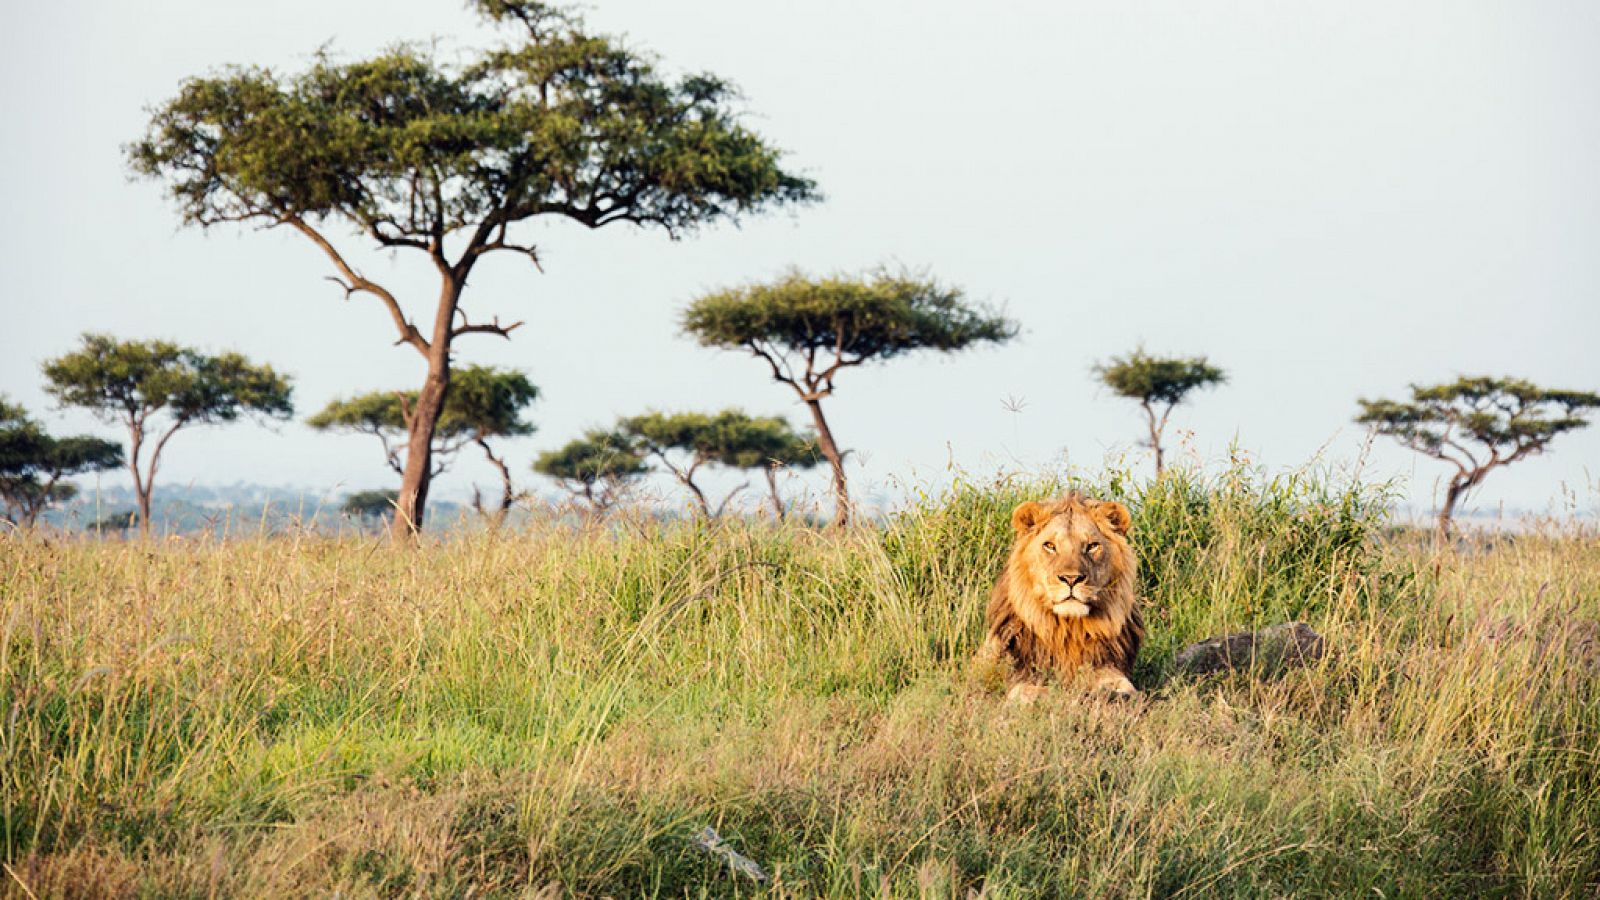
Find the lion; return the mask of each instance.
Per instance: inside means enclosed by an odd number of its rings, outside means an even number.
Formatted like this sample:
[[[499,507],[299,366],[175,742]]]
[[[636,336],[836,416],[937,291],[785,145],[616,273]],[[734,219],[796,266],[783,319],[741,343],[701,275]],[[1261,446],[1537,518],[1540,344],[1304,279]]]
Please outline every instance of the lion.
[[[1042,695],[1051,676],[1066,682],[1088,668],[1093,688],[1124,698],[1138,695],[1129,677],[1145,631],[1135,595],[1136,561],[1126,537],[1131,518],[1126,506],[1069,495],[1053,503],[1023,502],[1011,514],[1016,535],[1008,560],[994,588],[988,610],[988,634],[979,652],[979,662],[997,663],[1009,670],[1009,700],[1029,702]]]

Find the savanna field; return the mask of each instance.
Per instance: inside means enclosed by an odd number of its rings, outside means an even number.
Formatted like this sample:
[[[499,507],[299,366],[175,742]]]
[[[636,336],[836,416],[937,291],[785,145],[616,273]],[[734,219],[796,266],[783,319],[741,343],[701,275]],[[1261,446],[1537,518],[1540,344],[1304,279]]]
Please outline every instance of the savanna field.
[[[1381,491],[1309,473],[1270,479],[1242,470],[1204,478],[1180,473],[1150,485],[1116,477],[1077,488],[1131,505],[1148,637],[1134,680],[1145,696],[1124,704],[1062,692],[1033,706],[1010,706],[969,667],[1016,503],[1060,493],[1061,482],[961,483],[882,521],[842,531],[752,520],[711,524],[622,516],[597,525],[552,519],[497,533],[433,536],[412,552],[371,537],[285,533],[262,538],[103,541],[17,534],[0,537],[0,775],[6,897],[965,896],[1594,896],[1600,892],[1600,539],[1591,525],[1553,521],[1510,535],[1470,534],[1449,544],[1386,522]],[[1330,653],[1308,667],[1191,678],[1172,672],[1173,653],[1191,640],[1301,618],[1327,637]],[[770,876],[758,884],[692,844],[707,825]]]

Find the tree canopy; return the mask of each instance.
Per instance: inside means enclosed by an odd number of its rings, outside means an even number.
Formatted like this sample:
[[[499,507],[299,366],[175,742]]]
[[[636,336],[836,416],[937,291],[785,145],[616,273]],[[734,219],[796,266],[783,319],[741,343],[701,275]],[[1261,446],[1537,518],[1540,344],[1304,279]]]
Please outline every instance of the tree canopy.
[[[1437,523],[1441,532],[1448,531],[1456,504],[1467,491],[1481,483],[1491,470],[1541,452],[1558,435],[1588,426],[1588,411],[1600,408],[1600,393],[1545,389],[1523,379],[1478,376],[1430,386],[1412,385],[1409,401],[1359,399],[1358,423],[1370,425],[1377,433],[1393,437],[1409,449],[1454,465],[1455,471],[1448,484]]]
[[[709,293],[693,301],[682,314],[681,328],[704,346],[745,350],[766,361],[774,379],[791,387],[810,410],[817,433],[818,450],[831,466],[840,525],[849,520],[849,501],[841,451],[822,412],[821,401],[833,393],[836,375],[844,369],[925,349],[951,353],[983,342],[1002,343],[1017,335],[1017,324],[994,310],[967,302],[962,291],[918,275],[880,270],[858,277],[835,275],[814,279],[794,270],[771,284],[753,284]]]
[[[1096,371],[1103,383],[1120,396],[1144,402],[1174,405],[1181,403],[1193,390],[1225,383],[1226,376],[1223,370],[1209,363],[1205,357],[1154,357],[1140,349],[1124,356],[1116,357],[1096,367]]]
[[[178,430],[193,425],[231,422],[246,414],[263,418],[287,418],[293,413],[290,379],[266,365],[255,363],[234,352],[211,355],[166,341],[121,341],[104,334],[84,334],[81,349],[47,361],[43,366],[47,391],[62,404],[86,409],[105,420],[121,422],[129,431],[130,441],[126,460],[138,499],[141,530],[148,531],[151,495],[163,448]],[[146,467],[141,470],[146,437],[154,437]]]
[[[134,172],[164,182],[185,222],[203,227],[233,221],[300,232],[327,257],[347,295],[366,294],[381,302],[400,339],[428,359],[428,372],[409,421],[402,485],[395,513],[396,534],[413,535],[423,522],[435,429],[451,384],[451,342],[466,334],[508,335],[523,323],[468,318],[461,296],[476,262],[501,251],[539,262],[538,248],[512,233],[518,223],[548,215],[596,228],[619,222],[662,229],[674,238],[707,223],[816,198],[814,183],[781,167],[781,153],[740,122],[739,95],[728,83],[708,73],[668,79],[653,60],[587,28],[579,17],[557,6],[520,0],[477,0],[473,8],[511,36],[504,44],[448,62],[423,45],[402,45],[368,59],[346,62],[321,53],[307,70],[291,75],[245,66],[184,82],[174,98],[156,108],[143,137],[127,149]],[[376,247],[426,255],[441,280],[432,313],[420,327],[395,292],[360,270],[335,246],[340,233],[352,232]]]
[[[534,470],[555,480],[570,492],[586,501],[594,512],[604,513],[621,500],[631,486],[649,471],[644,452],[630,436],[619,432],[595,429],[557,449],[543,453],[533,463]]]
[[[350,517],[362,520],[386,518],[392,511],[398,492],[393,490],[366,490],[352,493],[346,496],[341,506],[341,511]]]
[[[120,467],[123,463],[122,447],[118,443],[84,435],[58,438],[51,435],[22,408],[0,396],[0,505],[7,520],[24,527],[33,525],[41,514],[51,507],[69,500],[77,494],[77,487],[64,479],[81,474]]]
[[[735,488],[713,507],[695,477],[703,465],[712,464],[734,469],[760,469],[769,472],[776,465],[792,464],[803,468],[816,463],[815,439],[796,434],[782,417],[754,417],[734,408],[715,413],[684,412],[676,413],[651,412],[621,420],[618,431],[633,439],[642,450],[658,459],[667,470],[691,492],[701,515],[710,518],[719,516],[729,502],[745,485]],[[768,480],[776,498],[775,481]]]
[[[886,360],[920,349],[956,351],[980,342],[1002,342],[1016,336],[1017,324],[993,311],[967,303],[962,291],[921,276],[880,270],[863,277],[836,275],[814,279],[794,270],[771,284],[753,284],[710,293],[694,301],[682,315],[682,328],[705,346],[751,350],[777,363],[776,377],[787,382],[804,380],[803,354],[815,353],[832,358],[816,371],[818,388],[830,388],[837,370],[875,360]]]
[[[1195,390],[1225,383],[1226,375],[1223,370],[1209,363],[1206,357],[1159,357],[1150,355],[1140,348],[1125,356],[1113,357],[1110,361],[1096,365],[1094,371],[1104,385],[1120,396],[1137,401],[1146,414],[1149,433],[1149,446],[1154,450],[1156,474],[1160,475],[1164,467],[1164,450],[1162,436],[1173,408],[1182,403]]]

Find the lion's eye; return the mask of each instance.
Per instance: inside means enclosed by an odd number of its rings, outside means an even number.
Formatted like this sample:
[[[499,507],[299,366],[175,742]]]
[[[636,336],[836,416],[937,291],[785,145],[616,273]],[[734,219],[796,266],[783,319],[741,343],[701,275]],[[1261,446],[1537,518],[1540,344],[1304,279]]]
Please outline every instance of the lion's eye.
[[[1101,548],[1101,544],[1098,542],[1091,542],[1086,545],[1085,550],[1089,555],[1097,555]]]
[[[1053,554],[1057,552],[1057,547],[1053,542],[1047,541],[1043,543],[1043,549],[1048,553]]]

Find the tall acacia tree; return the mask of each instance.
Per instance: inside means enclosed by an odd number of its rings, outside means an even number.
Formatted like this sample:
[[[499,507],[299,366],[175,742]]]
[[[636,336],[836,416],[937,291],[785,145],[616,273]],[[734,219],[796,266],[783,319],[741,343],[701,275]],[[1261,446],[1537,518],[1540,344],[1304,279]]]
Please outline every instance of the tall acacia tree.
[[[805,465],[806,449],[815,457],[815,441],[795,434],[781,417],[753,417],[738,409],[727,409],[717,413],[650,413],[622,419],[617,430],[633,439],[639,448],[657,459],[691,494],[702,517],[718,519],[734,496],[747,485],[736,487],[713,507],[701,485],[695,479],[700,469],[708,464],[734,469],[763,469],[767,474],[769,487],[781,519],[783,508],[776,490],[774,463]]]
[[[809,410],[816,430],[818,449],[830,465],[837,509],[835,524],[848,524],[850,504],[842,452],[823,412],[822,401],[833,394],[836,376],[844,369],[925,349],[951,353],[981,342],[1003,343],[1017,334],[1017,324],[994,311],[967,303],[961,291],[924,277],[880,271],[859,277],[835,276],[813,278],[796,271],[772,283],[748,285],[710,293],[693,301],[682,314],[682,329],[705,346],[745,350],[767,362],[774,379],[789,386]]]
[[[59,437],[52,436],[21,407],[8,402],[0,395],[0,518],[22,527],[32,527],[43,512],[74,497],[77,492],[76,486],[65,480],[75,475],[117,468],[123,464],[121,444],[86,435]]]
[[[1454,382],[1428,386],[1412,385],[1410,401],[1358,400],[1361,410],[1356,421],[1394,438],[1408,448],[1454,466],[1436,522],[1440,534],[1448,533],[1457,504],[1467,492],[1481,483],[1492,470],[1543,451],[1556,435],[1588,426],[1587,412],[1600,408],[1600,393],[1544,389],[1520,378],[1463,377]]]
[[[1156,357],[1146,354],[1141,348],[1125,356],[1116,357],[1095,367],[1094,371],[1103,384],[1120,396],[1137,401],[1147,417],[1148,443],[1155,453],[1155,472],[1158,479],[1164,469],[1164,450],[1162,439],[1171,412],[1195,390],[1224,383],[1227,377],[1223,370],[1210,364],[1205,357]]]
[[[163,450],[175,433],[186,427],[234,421],[242,415],[284,419],[293,414],[290,380],[267,365],[256,364],[236,352],[212,355],[165,341],[120,341],[105,335],[85,334],[81,349],[46,362],[43,366],[47,392],[64,405],[84,408],[105,420],[123,423],[130,435],[126,460],[137,498],[140,530],[148,535],[151,525],[151,497]],[[147,463],[143,456],[148,441],[152,440]]]
[[[455,453],[468,443],[476,443],[500,476],[502,488],[498,509],[486,510],[481,497],[475,490],[474,507],[499,525],[516,499],[510,469],[503,456],[496,453],[490,439],[532,435],[536,428],[522,416],[526,408],[538,397],[539,390],[521,371],[469,364],[452,374],[452,387],[434,433],[430,479],[446,470]],[[416,392],[375,391],[333,401],[306,421],[313,429],[371,434],[381,442],[388,466],[403,478],[405,470],[402,448],[408,435],[407,412],[416,405]]]
[[[451,352],[456,339],[469,334],[508,336],[523,323],[468,318],[462,294],[477,263],[493,253],[519,254],[538,264],[537,249],[511,233],[518,224],[541,217],[565,218],[594,229],[617,222],[657,227],[676,237],[703,224],[814,197],[814,184],[781,168],[780,153],[738,122],[736,91],[711,74],[666,80],[650,59],[589,31],[573,14],[533,0],[474,0],[476,10],[515,37],[458,65],[443,63],[422,47],[400,47],[361,62],[339,63],[323,56],[305,73],[286,77],[260,68],[238,68],[185,82],[176,97],[155,110],[145,137],[128,148],[133,171],[166,182],[186,223],[205,227],[232,221],[299,232],[328,258],[346,295],[369,294],[384,307],[399,337],[425,359],[426,375],[406,418],[407,450],[394,520],[395,534],[410,537],[423,525],[434,436],[451,382]],[[340,235],[353,233],[376,248],[421,254],[438,276],[430,319],[416,325],[398,293],[366,273],[335,246]]]

